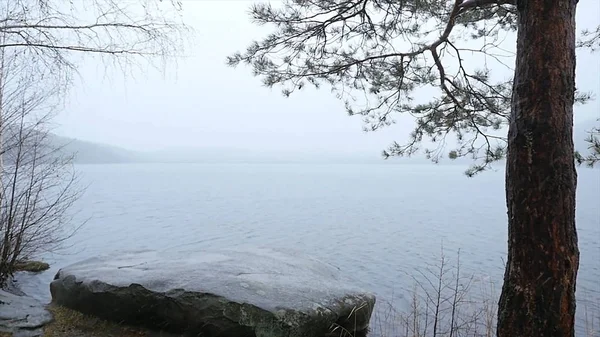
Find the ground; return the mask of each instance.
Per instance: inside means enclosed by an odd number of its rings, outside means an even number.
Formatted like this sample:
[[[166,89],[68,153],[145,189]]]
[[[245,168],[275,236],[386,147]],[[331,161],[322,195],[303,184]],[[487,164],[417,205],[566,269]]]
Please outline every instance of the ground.
[[[180,337],[182,336],[161,332],[156,332],[143,329],[130,327],[113,323],[77,312],[60,306],[52,305],[47,308],[54,315],[54,321],[44,327],[44,337]],[[12,337],[10,333],[0,332],[0,337]]]
[[[44,329],[44,336],[47,337],[177,337],[177,335],[161,332],[156,332],[145,329],[126,326],[110,322],[91,316],[85,315],[80,313],[63,307],[53,305],[48,308],[52,313],[55,321],[48,325]]]

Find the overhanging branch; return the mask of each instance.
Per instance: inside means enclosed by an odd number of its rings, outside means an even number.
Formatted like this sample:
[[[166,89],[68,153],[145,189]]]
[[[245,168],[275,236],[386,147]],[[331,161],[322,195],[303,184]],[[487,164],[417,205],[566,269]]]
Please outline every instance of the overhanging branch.
[[[437,0],[404,1],[390,0],[354,0],[304,1],[286,0],[283,9],[275,9],[267,5],[255,5],[252,9],[252,16],[260,25],[271,24],[277,29],[262,40],[253,42],[243,53],[237,53],[227,58],[230,67],[242,63],[252,66],[255,76],[261,76],[266,87],[281,85],[286,96],[309,83],[319,88],[322,83],[330,85],[339,98],[343,99],[349,115],[363,116],[366,131],[373,131],[396,122],[391,114],[409,114],[415,118],[417,123],[406,145],[395,144],[387,153],[400,156],[414,154],[421,142],[433,141],[438,148],[432,151],[424,149],[430,159],[437,161],[445,150],[447,135],[456,134],[458,145],[451,151],[458,157],[469,155],[482,163],[475,167],[478,172],[502,156],[502,136],[494,133],[505,124],[511,87],[504,81],[492,80],[487,68],[468,61],[469,68],[465,70],[460,47],[453,47],[457,54],[446,57],[445,49],[454,42],[452,35],[459,27],[474,35],[496,33],[511,29],[514,0],[456,0],[441,8]],[[413,96],[417,90],[433,86],[438,89],[438,94],[421,103],[415,103]],[[479,22],[495,21],[482,33]],[[425,30],[425,22],[435,22],[435,30]],[[487,47],[478,51],[487,54]],[[451,71],[455,64],[460,71]]]
[[[461,9],[465,10],[473,8],[482,7],[490,5],[516,5],[516,0],[464,0],[460,5]]]

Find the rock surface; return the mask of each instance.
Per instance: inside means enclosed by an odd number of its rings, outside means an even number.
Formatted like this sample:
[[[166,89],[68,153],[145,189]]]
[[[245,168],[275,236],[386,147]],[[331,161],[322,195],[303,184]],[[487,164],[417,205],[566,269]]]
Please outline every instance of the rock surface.
[[[135,252],[89,259],[61,269],[50,286],[53,302],[81,312],[121,322],[209,337],[321,337],[329,335],[342,336],[341,330],[365,334],[375,301],[374,296],[350,285],[345,277],[335,268],[320,261],[276,250],[256,248],[215,251],[178,252],[161,253],[152,251]]]
[[[37,336],[42,336],[42,327],[46,324],[52,321],[52,315],[46,310],[44,305],[37,300],[25,295],[15,294],[0,290],[0,331],[8,332],[12,333],[14,337]]]

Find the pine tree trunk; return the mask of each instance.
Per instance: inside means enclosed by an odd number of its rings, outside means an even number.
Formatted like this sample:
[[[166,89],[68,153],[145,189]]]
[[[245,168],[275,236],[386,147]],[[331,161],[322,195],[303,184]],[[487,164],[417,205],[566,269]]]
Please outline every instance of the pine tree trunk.
[[[575,287],[579,261],[575,220],[575,206],[576,176],[572,135],[575,82],[575,12],[577,0],[518,0],[518,32],[516,66],[513,88],[512,109],[509,130],[508,154],[506,172],[506,185],[509,229],[508,256],[498,315],[498,337],[504,337],[574,337],[575,304]]]

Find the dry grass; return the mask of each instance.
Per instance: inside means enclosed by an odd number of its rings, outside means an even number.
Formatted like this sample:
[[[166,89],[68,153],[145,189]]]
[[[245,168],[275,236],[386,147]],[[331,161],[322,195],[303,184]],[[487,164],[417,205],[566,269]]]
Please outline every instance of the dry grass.
[[[492,282],[478,282],[472,277],[464,277],[461,272],[460,257],[460,251],[457,255],[455,263],[451,263],[446,257],[443,250],[438,265],[427,266],[414,272],[410,276],[413,280],[415,285],[410,299],[405,310],[398,310],[391,304],[387,304],[384,310],[379,310],[374,316],[371,323],[372,329],[376,332],[370,337],[469,337],[473,336],[484,337],[495,337],[496,309],[495,305],[496,292]],[[474,291],[477,284],[483,285],[480,293]]]
[[[59,306],[52,305],[48,308],[54,316],[54,321],[44,328],[44,336],[47,337],[176,337],[177,335],[161,332],[156,332],[141,328],[135,328],[110,322],[72,310]]]
[[[41,272],[49,269],[50,267],[48,263],[37,261],[19,261],[18,263],[17,261],[14,267],[15,271],[40,272]]]
[[[415,285],[412,293],[412,297],[404,310],[399,310],[391,304],[378,304],[386,306],[384,310],[378,310],[374,315],[371,321],[371,332],[370,337],[496,337],[497,310],[499,287],[490,280],[477,280],[472,276],[466,277],[461,274],[460,251],[454,264],[447,260],[442,249],[442,255],[437,265],[426,267],[415,272],[411,275]],[[582,327],[577,328],[576,337],[600,337],[600,307],[596,306],[589,307],[585,301],[578,309],[584,314],[585,320]]]

